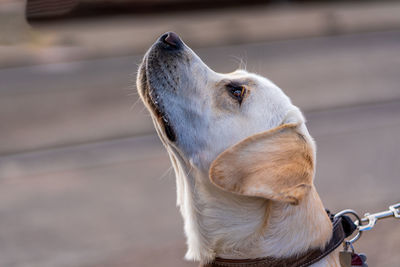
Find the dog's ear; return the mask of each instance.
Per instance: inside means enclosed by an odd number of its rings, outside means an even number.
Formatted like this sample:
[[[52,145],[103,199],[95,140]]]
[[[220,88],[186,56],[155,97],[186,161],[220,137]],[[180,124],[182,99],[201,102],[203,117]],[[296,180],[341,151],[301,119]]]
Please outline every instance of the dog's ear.
[[[311,189],[314,172],[314,158],[313,149],[306,139],[306,137],[298,132],[298,124],[285,124],[271,130],[250,137],[229,148],[220,154],[212,163],[210,169],[210,178],[213,183],[224,190],[242,195],[262,197],[268,199],[285,202],[296,206],[307,193]]]

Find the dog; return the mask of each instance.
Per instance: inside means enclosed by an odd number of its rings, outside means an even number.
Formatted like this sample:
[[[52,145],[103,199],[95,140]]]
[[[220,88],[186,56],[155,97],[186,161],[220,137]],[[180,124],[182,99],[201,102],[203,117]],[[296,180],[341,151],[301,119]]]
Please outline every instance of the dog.
[[[177,204],[183,217],[188,249],[185,258],[189,260],[198,261],[204,266],[218,259],[229,259],[233,262],[242,259],[258,259],[268,257],[279,259],[290,258],[316,248],[323,249],[332,236],[332,225],[313,183],[315,166],[315,144],[306,127],[304,116],[279,87],[266,78],[240,69],[228,74],[217,73],[211,69],[172,31],[162,35],[147,51],[138,69],[137,84],[139,95],[150,112],[156,130],[168,153],[176,175],[177,193]],[[310,266],[340,266],[338,252],[336,248],[331,253]],[[217,266],[240,266],[227,264]]]

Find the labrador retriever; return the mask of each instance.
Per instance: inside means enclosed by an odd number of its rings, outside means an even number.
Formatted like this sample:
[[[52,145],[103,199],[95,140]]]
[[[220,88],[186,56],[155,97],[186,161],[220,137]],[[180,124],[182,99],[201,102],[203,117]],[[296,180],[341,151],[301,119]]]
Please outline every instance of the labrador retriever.
[[[332,223],[329,219],[313,184],[315,165],[315,144],[306,127],[302,113],[278,87],[266,78],[240,69],[228,74],[218,73],[209,68],[175,33],[170,32],[161,36],[146,53],[138,71],[137,86],[141,98],[149,110],[157,132],[169,154],[176,175],[177,193],[177,203],[183,217],[188,249],[185,258],[205,265],[220,258],[232,260],[269,258],[283,259],[295,256],[316,248],[323,248],[332,236]],[[338,251],[336,250],[311,266],[339,266]],[[236,266],[227,263],[209,266]]]

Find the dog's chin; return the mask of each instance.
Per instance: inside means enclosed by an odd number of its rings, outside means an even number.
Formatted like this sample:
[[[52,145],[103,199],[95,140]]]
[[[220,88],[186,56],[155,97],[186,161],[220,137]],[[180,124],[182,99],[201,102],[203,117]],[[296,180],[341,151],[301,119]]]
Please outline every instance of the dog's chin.
[[[173,127],[170,120],[165,111],[162,105],[158,95],[154,87],[153,88],[147,78],[146,70],[144,64],[140,67],[139,85],[138,83],[139,90],[143,99],[147,105],[152,114],[156,119],[157,122],[162,130],[163,134],[167,137],[169,141],[174,142],[176,141],[176,135]]]

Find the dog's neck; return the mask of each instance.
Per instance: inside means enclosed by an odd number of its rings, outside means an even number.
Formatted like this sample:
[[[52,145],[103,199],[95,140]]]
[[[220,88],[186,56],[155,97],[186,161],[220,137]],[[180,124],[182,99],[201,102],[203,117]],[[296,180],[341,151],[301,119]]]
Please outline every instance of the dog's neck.
[[[210,182],[208,178],[208,173],[194,168],[187,168],[175,161],[174,165],[177,179],[177,187],[178,203],[183,217],[188,249],[186,259],[204,262],[210,261],[216,257],[236,259],[241,258],[257,258],[269,256],[276,257],[289,257],[306,251],[311,248],[323,247],[331,236],[332,226],[314,186],[306,197],[296,206],[280,203],[259,198],[245,197],[222,191]]]

